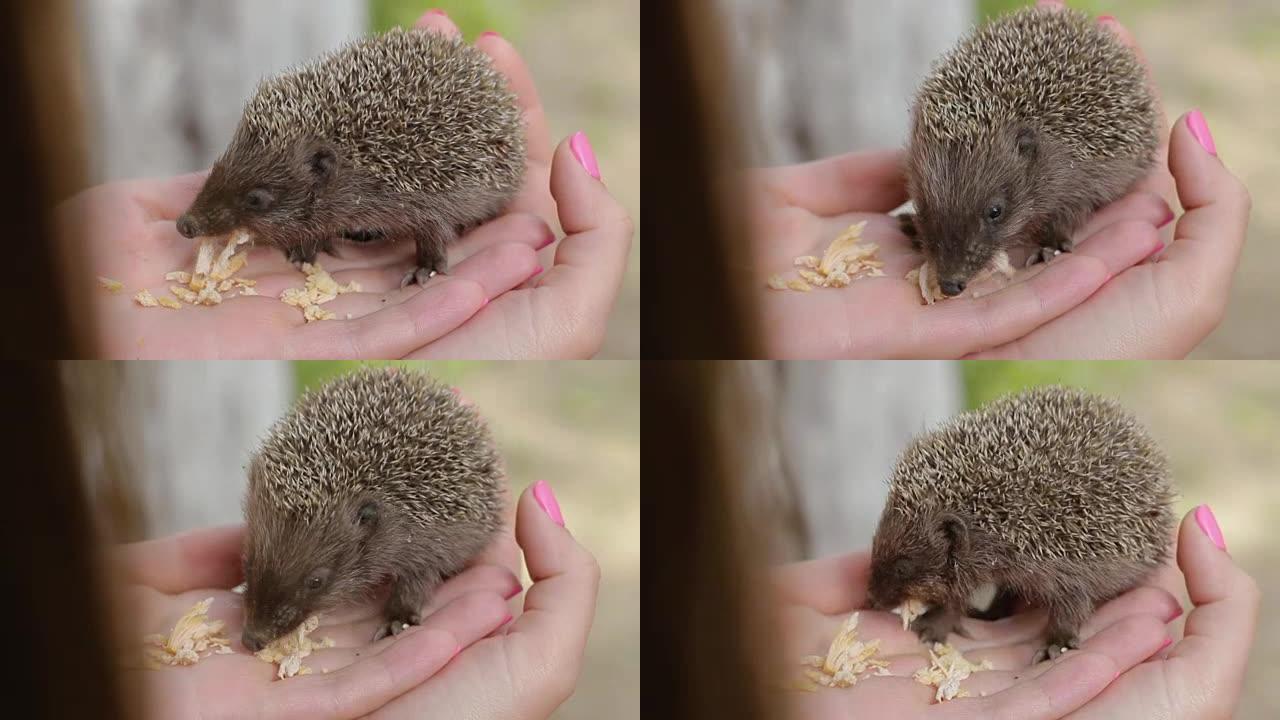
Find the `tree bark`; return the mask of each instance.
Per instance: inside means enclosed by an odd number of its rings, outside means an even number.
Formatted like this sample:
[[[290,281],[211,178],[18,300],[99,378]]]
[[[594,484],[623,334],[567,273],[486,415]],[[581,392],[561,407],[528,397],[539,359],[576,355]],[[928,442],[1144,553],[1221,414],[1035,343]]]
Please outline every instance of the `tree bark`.
[[[752,154],[755,164],[770,165],[802,162],[859,149],[900,146],[905,141],[912,95],[933,60],[951,46],[975,18],[974,0],[896,0],[890,4],[881,0],[802,0],[784,3],[777,0],[721,0],[729,21],[742,94],[749,104],[748,120],[754,125]]]
[[[365,32],[368,24],[366,0],[128,0],[79,0],[90,94],[92,181],[183,173],[209,167],[229,142],[245,102],[262,78],[335,47]]]

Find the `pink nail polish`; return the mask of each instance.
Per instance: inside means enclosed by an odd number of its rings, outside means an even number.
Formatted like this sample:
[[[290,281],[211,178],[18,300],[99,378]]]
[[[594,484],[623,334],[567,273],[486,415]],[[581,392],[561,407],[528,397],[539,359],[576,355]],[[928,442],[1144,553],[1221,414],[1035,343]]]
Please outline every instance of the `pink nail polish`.
[[[1156,245],[1146,257],[1144,260],[1149,260],[1156,256],[1164,249],[1164,245],[1161,241],[1157,241]]]
[[[1201,505],[1194,510],[1194,518],[1196,522],[1202,530],[1214,543],[1221,550],[1226,550],[1225,541],[1219,526],[1213,513],[1208,505]]]
[[[458,644],[453,652],[450,657],[450,661],[451,661],[458,656],[463,648]]]
[[[1176,619],[1182,616],[1183,612],[1183,608],[1179,605],[1174,610],[1172,614],[1167,618],[1166,622],[1171,622]]]
[[[558,503],[549,485],[544,481],[539,481],[534,485],[533,492],[534,498],[551,519],[559,525],[564,527],[565,523]]]
[[[490,302],[490,298],[484,298],[484,299],[482,303],[482,309],[487,306]]]
[[[530,276],[530,280],[539,276],[544,272],[544,269],[540,264],[536,269],[534,273]]]
[[[499,627],[505,626],[512,621],[513,617],[511,614],[507,614],[502,622]]]
[[[577,132],[570,141],[570,148],[575,157],[587,172],[595,179],[602,180],[602,176],[596,156],[589,140],[584,132]]]
[[[425,14],[430,15],[434,15],[443,17],[447,17],[447,13],[443,10],[439,9],[432,9]]]
[[[1160,647],[1157,652],[1162,651],[1168,647],[1172,644],[1172,638],[1166,637],[1164,641]]]
[[[523,589],[522,585],[517,582],[512,588],[508,590],[506,594],[504,595],[504,599],[509,600],[519,594]]]
[[[1098,17],[1098,24],[1112,24],[1116,22],[1116,18],[1111,15],[1102,15]]]
[[[1176,215],[1170,207],[1167,211],[1167,214],[1164,220],[1158,225],[1158,229],[1166,227],[1170,223],[1176,218]]]
[[[485,31],[479,35],[479,39],[494,37],[495,38],[501,36],[497,32],[491,31]]]
[[[552,231],[549,230],[541,243],[537,248],[537,250],[543,250],[556,242],[556,234]]]
[[[1187,127],[1192,134],[1206,151],[1215,156],[1218,155],[1215,142],[1202,112],[1196,108],[1188,114],[1187,121]]]
[[[461,396],[461,393],[459,389],[455,387],[451,387],[450,389],[452,393],[456,396]]]

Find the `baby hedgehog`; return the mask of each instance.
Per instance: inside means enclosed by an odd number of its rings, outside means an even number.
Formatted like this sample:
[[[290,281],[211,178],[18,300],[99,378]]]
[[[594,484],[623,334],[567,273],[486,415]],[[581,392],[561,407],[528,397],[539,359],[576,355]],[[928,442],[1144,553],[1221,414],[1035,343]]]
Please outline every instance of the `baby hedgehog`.
[[[959,416],[912,441],[894,467],[887,502],[874,538],[869,596],[873,608],[890,609],[914,598],[930,608],[911,625],[924,643],[944,642],[970,608],[981,609],[999,595],[1010,595],[1031,605],[1048,608],[1049,620],[1039,660],[1078,646],[1078,630],[1098,605],[1136,586],[1166,560],[1173,530],[1172,493],[1165,456],[1133,416],[1111,400],[1072,389],[1045,387],[1010,396]]]
[[[941,289],[946,296],[957,296],[978,273],[997,267],[1003,252],[1020,243],[1037,247],[1028,263],[1073,249],[1073,235],[1093,211],[1127,194],[1153,165],[1158,141],[1156,105],[1140,61],[1114,34],[1081,12],[1027,8],[978,27],[934,65],[915,98],[906,167],[908,186],[916,213],[901,216],[901,227],[936,270]]]
[[[176,223],[184,237],[215,236],[241,229],[279,248],[296,264],[313,263],[319,251],[333,253],[336,238],[361,243],[384,239],[414,238],[418,268],[405,279],[406,285],[447,271],[447,246],[468,230],[500,215],[520,189],[525,169],[524,125],[521,111],[503,76],[493,68],[487,55],[462,41],[426,31],[397,29],[350,45],[315,62],[263,82],[249,102],[232,141],[189,210]]]
[[[367,369],[340,378],[302,397],[288,415],[276,423],[250,461],[245,508],[247,531],[244,547],[245,603],[244,647],[256,651],[293,629],[311,615],[370,597],[388,579],[394,584],[375,640],[421,622],[420,610],[440,582],[459,572],[488,545],[503,522],[502,468],[488,430],[474,409],[461,403],[452,390],[419,373],[395,369]]]

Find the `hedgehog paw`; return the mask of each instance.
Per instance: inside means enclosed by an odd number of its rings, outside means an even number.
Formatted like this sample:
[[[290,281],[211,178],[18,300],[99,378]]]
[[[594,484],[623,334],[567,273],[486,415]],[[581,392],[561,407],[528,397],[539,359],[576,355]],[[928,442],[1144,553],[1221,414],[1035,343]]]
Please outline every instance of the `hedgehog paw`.
[[[420,267],[406,274],[401,284],[402,289],[415,284],[425,287],[429,280],[444,273]]]
[[[421,624],[421,616],[415,613],[409,616],[396,618],[379,626],[373,637],[373,643],[389,636],[398,636],[406,630],[414,626]]]
[[[1033,660],[1033,664],[1037,664],[1043,661],[1059,658],[1070,650],[1079,649],[1079,642],[1077,638],[1071,638],[1069,639],[1059,639],[1051,640],[1043,647],[1038,651]]]
[[[1025,266],[1029,268],[1034,265],[1041,263],[1047,263],[1051,261],[1064,251],[1057,248],[1047,247],[1040,247],[1028,256]]]

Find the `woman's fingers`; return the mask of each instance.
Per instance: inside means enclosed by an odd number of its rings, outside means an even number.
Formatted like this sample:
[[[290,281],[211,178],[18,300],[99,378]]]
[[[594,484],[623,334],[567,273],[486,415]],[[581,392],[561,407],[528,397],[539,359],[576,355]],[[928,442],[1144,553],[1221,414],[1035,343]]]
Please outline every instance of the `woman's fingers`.
[[[114,556],[117,569],[128,582],[144,585],[164,593],[175,594],[198,588],[230,588],[240,583],[242,578],[241,551],[244,529],[243,524],[198,530],[165,538],[123,545],[115,549]]]
[[[600,578],[600,568],[594,556],[574,539],[568,530],[557,500],[548,484],[539,481],[520,496],[517,508],[516,537],[523,550],[532,585],[526,592],[523,611],[508,631],[506,638],[511,647],[512,663],[519,662],[523,665],[516,673],[530,672],[548,679],[550,692],[536,694],[528,700],[550,706],[530,710],[529,717],[543,717],[560,704],[572,691],[580,670],[583,650],[593,621]]]
[[[529,161],[549,167],[554,159],[550,132],[543,105],[532,74],[517,50],[504,38],[494,33],[486,33],[477,38],[476,47],[491,57],[495,68],[507,77],[511,89],[517,97],[517,101],[525,119],[527,150]]]
[[[802,562],[792,563],[773,569],[770,579],[778,606],[795,605],[807,607],[825,615],[847,614],[865,605],[870,574],[871,554],[863,551]]]
[[[1226,543],[1216,518],[1205,504],[1195,509],[1184,518],[1179,530],[1177,561],[1183,572],[1189,597],[1195,607],[1188,614],[1184,627],[1184,637],[1169,651],[1168,672],[1179,672],[1179,678],[1170,685],[1188,695],[1189,706],[1195,706],[1197,689],[1214,688],[1214,697],[1237,699],[1250,649],[1254,641],[1260,601],[1260,592],[1256,581],[1236,564],[1226,550]],[[1232,708],[1215,708],[1225,717],[1232,715]]]
[[[358,319],[317,322],[298,327],[286,334],[274,351],[268,352],[271,356],[343,359],[360,358],[400,358],[440,338],[459,327],[481,310],[489,302],[485,288],[477,282],[459,278],[446,278],[437,284],[423,289],[401,303],[388,303],[386,307]]]
[[[262,700],[262,716],[271,718],[358,717],[374,711],[393,699],[419,685],[438,672],[462,649],[483,638],[503,624],[509,616],[500,596],[490,593],[474,593],[456,600],[425,621],[422,626],[411,628],[398,636],[386,639],[364,651],[330,649],[316,652],[307,661],[317,672],[269,685]]]
[[[888,212],[903,204],[907,199],[902,150],[882,150],[849,154],[789,167],[755,170],[751,175],[752,184],[780,205],[802,208],[820,216],[833,216],[857,211],[868,212]]]
[[[457,25],[450,19],[444,11],[438,9],[429,11],[420,17],[415,25],[416,29],[439,33],[449,37],[461,37],[461,32]]]

